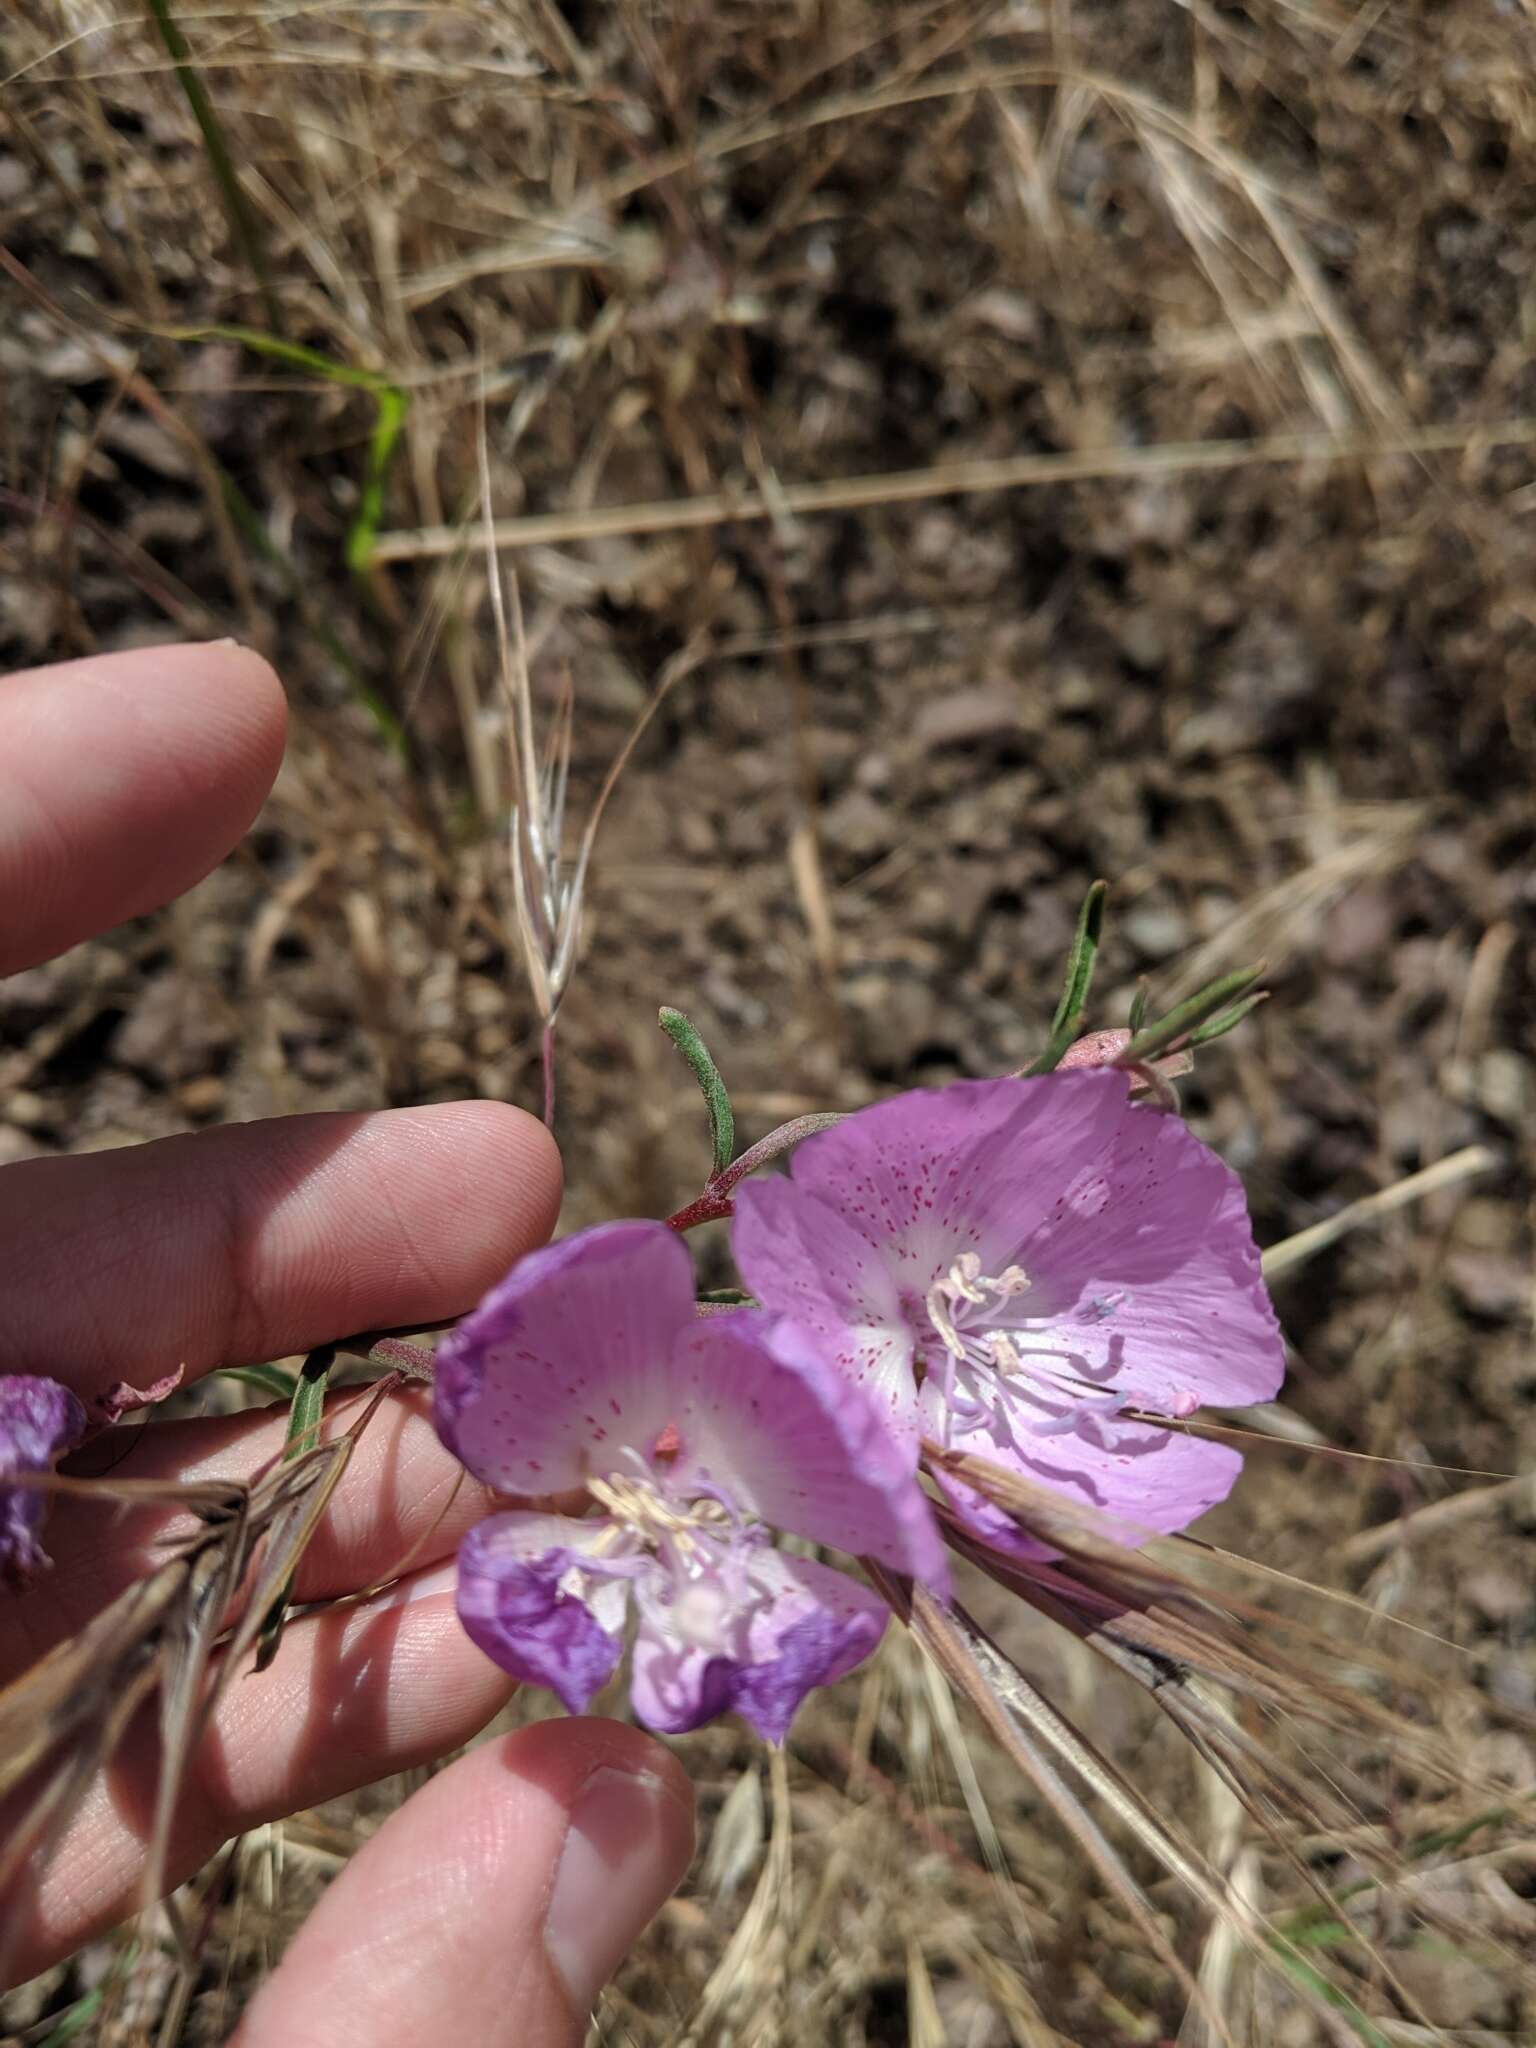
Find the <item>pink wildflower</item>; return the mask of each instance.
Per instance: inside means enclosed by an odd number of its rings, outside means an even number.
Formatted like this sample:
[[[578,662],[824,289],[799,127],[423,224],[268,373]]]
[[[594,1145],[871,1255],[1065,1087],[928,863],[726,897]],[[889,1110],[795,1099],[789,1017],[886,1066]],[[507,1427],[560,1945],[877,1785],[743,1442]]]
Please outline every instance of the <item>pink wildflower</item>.
[[[435,1412],[441,1437],[475,1476],[501,1491],[537,1495],[584,1487],[599,1513],[585,1519],[525,1511],[498,1513],[471,1530],[460,1548],[459,1611],[468,1634],[506,1671],[555,1691],[571,1711],[581,1712],[619,1664],[628,1606],[638,1615],[630,1694],[637,1717],[660,1732],[683,1732],[733,1708],[767,1739],[781,1740],[805,1693],[848,1672],[877,1645],[888,1615],[883,1601],[842,1572],[774,1548],[769,1525],[884,1562],[943,1591],[946,1567],[936,1527],[914,1475],[873,1408],[797,1331],[751,1311],[698,1319],[688,1251],[663,1223],[619,1222],[597,1227],[525,1259],[439,1347]]]
[[[29,1375],[0,1375],[0,1579],[20,1583],[49,1562],[37,1539],[49,1500],[45,1492],[6,1484],[8,1477],[49,1471],[55,1459],[78,1443],[88,1424],[82,1404],[70,1390],[49,1378]]]
[[[1175,1118],[1131,1107],[1125,1073],[1093,1069],[1060,1075],[961,1084],[886,1100],[799,1147],[791,1176],[745,1186],[737,1193],[733,1245],[743,1280],[765,1305],[802,1323],[850,1380],[876,1397],[915,1465],[920,1436],[987,1459],[1115,1517],[1120,1540],[1181,1528],[1229,1492],[1242,1461],[1230,1448],[1124,1412],[1183,1419],[1204,1403],[1244,1404],[1272,1397],[1283,1378],[1283,1352],[1237,1177]],[[969,1490],[946,1480],[946,1491],[997,1539],[997,1522]]]

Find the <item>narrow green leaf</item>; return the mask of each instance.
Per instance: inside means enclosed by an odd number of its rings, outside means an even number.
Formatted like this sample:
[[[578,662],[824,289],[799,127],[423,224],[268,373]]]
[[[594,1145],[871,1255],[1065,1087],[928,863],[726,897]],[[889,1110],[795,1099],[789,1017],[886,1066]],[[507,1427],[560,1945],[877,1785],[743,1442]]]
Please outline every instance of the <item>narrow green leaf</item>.
[[[1251,967],[1237,970],[1213,982],[1155,1022],[1136,1033],[1120,1056],[1119,1065],[1150,1060],[1173,1045],[1187,1040],[1193,1031],[1245,995],[1262,974],[1266,963],[1261,961]]]
[[[1131,1005],[1128,1017],[1128,1027],[1133,1035],[1141,1030],[1145,1024],[1149,998],[1149,990],[1147,980],[1143,977],[1138,983]]]
[[[334,1345],[325,1345],[311,1352],[306,1358],[293,1391],[284,1455],[284,1460],[290,1460],[313,1448],[319,1439],[319,1428],[330,1374],[334,1365],[336,1350]]]
[[[279,1400],[291,1402],[298,1384],[296,1375],[275,1364],[260,1364],[251,1366],[219,1368],[216,1376],[229,1378],[251,1386]]]
[[[307,1355],[292,1394],[283,1457],[285,1463],[317,1448],[326,1392],[336,1355],[335,1345],[325,1345]],[[292,1579],[284,1583],[273,1600],[260,1629],[256,1652],[256,1670],[265,1670],[276,1654],[292,1592]]]
[[[390,462],[406,418],[409,403],[405,394],[391,385],[383,385],[375,393],[377,411],[358,506],[346,538],[345,553],[349,568],[360,577],[367,574],[372,566],[373,551],[384,508],[384,492]]]
[[[266,265],[258,226],[241,186],[223,129],[192,59],[192,52],[174,17],[169,0],[148,0],[149,9],[198,128],[235,243],[258,285],[273,328],[281,327],[281,312]]]
[[[129,1941],[118,1951],[102,1981],[88,1991],[54,2019],[48,2033],[35,2042],[35,2048],[64,2048],[64,2044],[73,2039],[94,2019],[103,2006],[109,1989],[115,1989],[139,1953],[138,1941]]]
[[[1296,1954],[1277,1942],[1273,1945],[1279,1966],[1299,1986],[1340,2014],[1343,2020],[1369,2048],[1393,2048],[1392,2039],[1338,1986]]]
[[[713,1175],[723,1172],[731,1163],[735,1144],[734,1118],[726,1085],[696,1028],[683,1012],[663,1005],[657,1014],[660,1026],[678,1049],[691,1069],[703,1095],[709,1117],[713,1156]]]
[[[1356,1945],[1360,1940],[1360,1931],[1347,1923],[1336,1919],[1323,1919],[1286,1937],[1289,1943],[1300,1949],[1324,1949]]]
[[[1191,1048],[1207,1044],[1227,1034],[1267,998],[1268,991],[1255,991],[1208,1021],[1190,1035],[1189,1044]]]
[[[1021,1072],[1030,1077],[1053,1072],[1080,1032],[1102,932],[1105,901],[1108,893],[1108,883],[1099,879],[1092,884],[1084,900],[1072,942],[1062,994],[1053,1018],[1050,1037],[1042,1053]]]
[[[1064,987],[1052,1023],[1052,1036],[1069,1025],[1075,1028],[1084,1014],[1103,928],[1104,908],[1108,892],[1108,883],[1101,879],[1091,885],[1081,908],[1069,955]]]

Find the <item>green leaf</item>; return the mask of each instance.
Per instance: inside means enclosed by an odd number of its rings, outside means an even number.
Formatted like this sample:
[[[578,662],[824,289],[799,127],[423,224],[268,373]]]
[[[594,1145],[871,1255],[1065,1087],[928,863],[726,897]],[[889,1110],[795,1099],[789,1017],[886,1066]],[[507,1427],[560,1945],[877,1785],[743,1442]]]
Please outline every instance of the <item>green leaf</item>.
[[[337,1352],[335,1345],[325,1345],[311,1352],[306,1358],[293,1390],[288,1427],[283,1456],[285,1460],[290,1460],[313,1448],[319,1440],[319,1430],[329,1378]]]
[[[308,1354],[293,1389],[283,1457],[286,1463],[317,1447],[326,1391],[336,1355],[335,1345],[324,1345]],[[266,1669],[276,1654],[292,1592],[292,1579],[287,1580],[276,1595],[263,1622],[257,1642],[255,1666],[258,1671]]]
[[[1149,991],[1146,979],[1142,978],[1138,983],[1131,1005],[1128,1017],[1128,1027],[1133,1035],[1144,1027],[1149,999]]]
[[[727,1088],[697,1029],[683,1012],[663,1005],[658,1014],[659,1025],[676,1046],[691,1069],[704,1097],[709,1117],[713,1155],[713,1175],[723,1172],[731,1163],[735,1142],[734,1119]]]
[[[250,1366],[219,1368],[216,1376],[229,1378],[251,1386],[279,1400],[291,1402],[298,1383],[296,1375],[276,1364],[260,1364]]]
[[[1080,911],[1069,957],[1065,984],[1052,1024],[1053,1034],[1069,1023],[1075,1026],[1084,1013],[1103,927],[1104,907],[1108,892],[1108,882],[1097,879],[1090,887]]]
[[[1148,1061],[1177,1043],[1187,1040],[1198,1027],[1225,1010],[1250,991],[1263,972],[1266,962],[1260,961],[1251,967],[1238,970],[1210,984],[1163,1017],[1135,1034],[1116,1062],[1120,1065]]]
[[[1035,1061],[1021,1071],[1028,1077],[1052,1072],[1080,1033],[1101,938],[1108,883],[1097,879],[1088,891],[1081,908],[1069,955],[1063,990],[1054,1015],[1048,1045]]]
[[[1266,999],[1268,991],[1255,991],[1208,1021],[1191,1034],[1189,1044],[1191,1048],[1210,1043],[1229,1032]]]

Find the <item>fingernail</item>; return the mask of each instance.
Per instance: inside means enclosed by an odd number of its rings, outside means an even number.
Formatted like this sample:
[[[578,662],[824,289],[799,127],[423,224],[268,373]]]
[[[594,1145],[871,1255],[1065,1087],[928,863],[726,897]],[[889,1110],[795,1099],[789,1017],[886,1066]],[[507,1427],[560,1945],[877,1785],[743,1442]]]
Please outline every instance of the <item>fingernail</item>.
[[[578,2013],[587,2013],[630,1946],[664,1903],[675,1880],[668,1851],[667,1809],[676,1804],[675,1795],[653,1773],[603,1766],[588,1777],[575,1802],[547,1910],[545,1936],[546,1950]]]

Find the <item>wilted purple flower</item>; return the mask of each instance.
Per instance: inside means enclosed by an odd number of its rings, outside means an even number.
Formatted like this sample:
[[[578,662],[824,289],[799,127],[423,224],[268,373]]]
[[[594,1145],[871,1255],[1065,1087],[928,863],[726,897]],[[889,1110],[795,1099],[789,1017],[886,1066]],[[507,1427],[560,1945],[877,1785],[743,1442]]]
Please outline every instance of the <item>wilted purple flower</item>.
[[[597,1227],[523,1260],[437,1350],[436,1421],[444,1441],[478,1478],[501,1491],[537,1496],[583,1487],[600,1512],[587,1519],[515,1510],[491,1516],[466,1535],[459,1556],[459,1611],[468,1634],[506,1671],[555,1691],[571,1711],[581,1712],[618,1665],[629,1604],[638,1616],[630,1695],[638,1718],[660,1732],[681,1733],[733,1708],[769,1740],[781,1739],[806,1692],[848,1672],[876,1646],[888,1615],[883,1601],[842,1572],[774,1548],[769,1526],[877,1559],[943,1590],[946,1569],[937,1530],[916,1478],[871,1405],[794,1329],[749,1311],[698,1319],[688,1251],[664,1224],[622,1221]]]
[[[919,1436],[983,1457],[1122,1520],[1117,1537],[1180,1529],[1228,1493],[1242,1462],[1232,1449],[1124,1412],[1183,1419],[1204,1403],[1243,1404],[1272,1397],[1283,1378],[1283,1352],[1237,1177],[1176,1118],[1131,1107],[1124,1073],[1091,1070],[1047,1077],[976,1082],[902,1095],[866,1110],[798,1148],[790,1177],[744,1186],[737,1195],[733,1245],[744,1282],[766,1306],[803,1324],[850,1380],[874,1393],[915,1463]],[[983,1515],[974,1494],[949,1482],[949,1491],[996,1535],[999,1517]]]
[[[26,1375],[0,1375],[0,1579],[19,1583],[49,1562],[37,1539],[49,1499],[44,1491],[5,1484],[16,1475],[49,1471],[55,1458],[74,1446],[84,1433],[88,1422],[81,1403],[69,1389],[48,1378]]]

